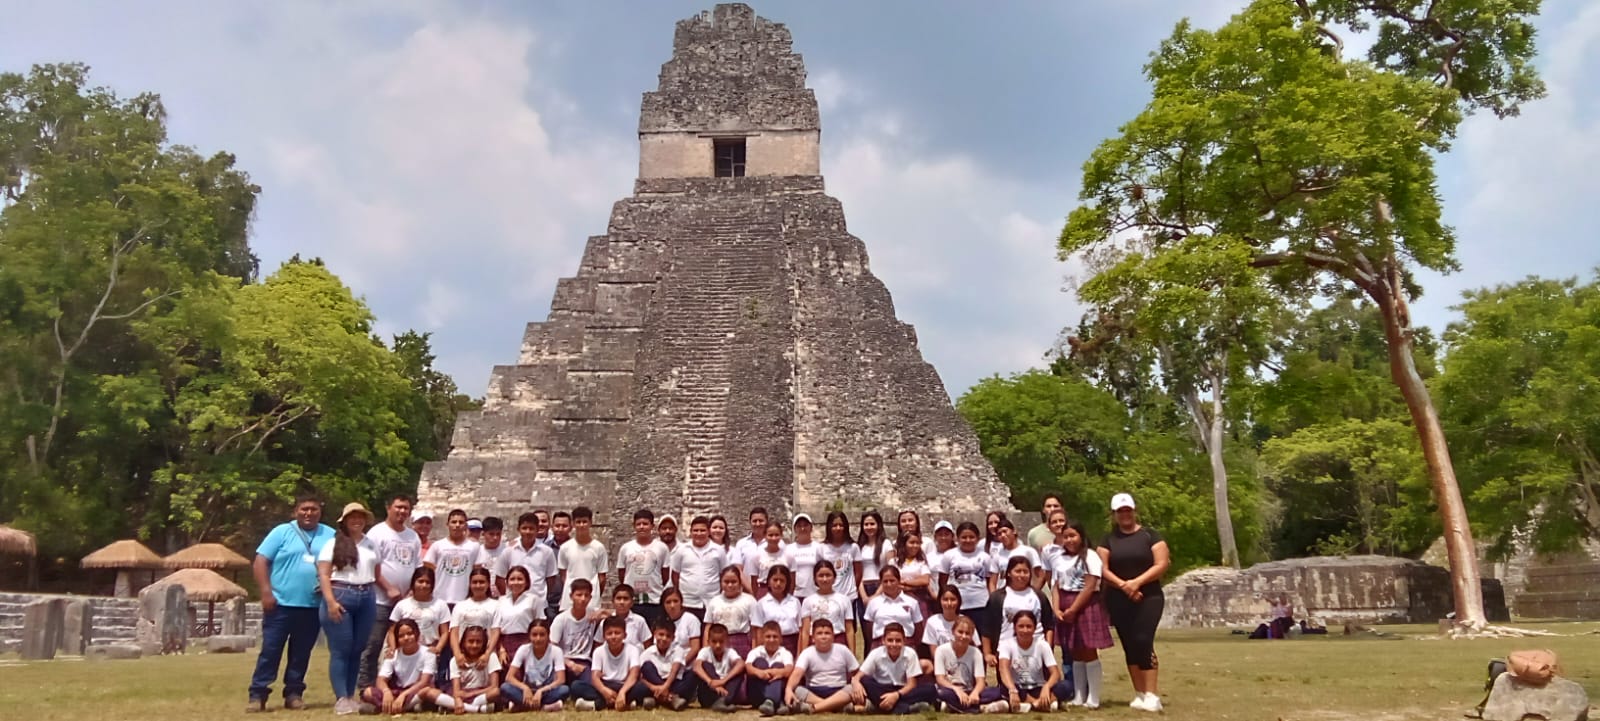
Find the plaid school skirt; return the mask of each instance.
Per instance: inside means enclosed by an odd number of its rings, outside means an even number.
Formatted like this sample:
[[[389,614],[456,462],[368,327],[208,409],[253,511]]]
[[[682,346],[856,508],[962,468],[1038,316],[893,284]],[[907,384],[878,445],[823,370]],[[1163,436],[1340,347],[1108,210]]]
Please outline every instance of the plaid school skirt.
[[[746,658],[752,649],[751,633],[728,633],[728,647],[737,653],[740,659]]]
[[[1080,611],[1074,622],[1058,621],[1056,625],[1055,638],[1058,645],[1067,653],[1072,649],[1105,649],[1113,646],[1108,616],[1101,598],[1097,594]],[[1058,590],[1058,608],[1065,609],[1070,608],[1080,592]]]

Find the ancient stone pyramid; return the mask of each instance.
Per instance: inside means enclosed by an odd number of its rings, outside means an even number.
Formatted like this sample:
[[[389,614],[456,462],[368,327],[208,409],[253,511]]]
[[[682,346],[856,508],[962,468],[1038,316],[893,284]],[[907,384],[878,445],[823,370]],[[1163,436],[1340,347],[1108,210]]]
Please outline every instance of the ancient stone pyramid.
[[[494,368],[482,410],[459,417],[447,460],[426,465],[419,484],[419,507],[439,510],[454,507],[511,518],[531,508],[594,507],[597,525],[626,524],[636,507],[681,514],[726,513],[737,522],[753,504],[784,512],[915,508],[925,513],[968,516],[1011,507],[1007,491],[979,450],[975,435],[953,409],[936,371],[920,357],[914,329],[896,319],[890,293],[870,271],[863,242],[847,233],[841,203],[825,194],[820,169],[818,107],[786,27],[759,17],[743,4],[729,4],[677,23],[673,56],[661,69],[659,89],[645,94],[640,124],[640,171],[633,196],[615,203],[605,235],[589,238],[576,276],[559,280],[548,320],[528,324],[517,364]]]

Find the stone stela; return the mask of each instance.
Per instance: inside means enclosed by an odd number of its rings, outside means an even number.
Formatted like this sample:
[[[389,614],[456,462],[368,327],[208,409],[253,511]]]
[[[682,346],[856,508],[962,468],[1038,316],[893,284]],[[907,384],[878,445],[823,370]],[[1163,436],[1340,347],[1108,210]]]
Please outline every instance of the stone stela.
[[[639,130],[640,164],[634,194],[615,203],[605,235],[589,237],[576,275],[558,281],[548,319],[528,324],[516,364],[494,367],[482,410],[458,418],[448,458],[423,468],[418,506],[439,512],[455,507],[508,520],[532,508],[592,507],[598,525],[624,529],[636,508],[686,515],[724,513],[735,536],[744,530],[744,511],[761,504],[785,520],[788,512],[877,509],[889,518],[902,507],[928,514],[977,518],[987,509],[1011,509],[1008,492],[980,452],[975,434],[954,410],[937,372],[921,358],[914,329],[896,318],[889,291],[871,272],[863,242],[847,232],[842,205],[823,191],[819,110],[786,26],[758,17],[747,5],[728,4],[677,23],[672,57],[662,66],[658,89],[644,94]]]

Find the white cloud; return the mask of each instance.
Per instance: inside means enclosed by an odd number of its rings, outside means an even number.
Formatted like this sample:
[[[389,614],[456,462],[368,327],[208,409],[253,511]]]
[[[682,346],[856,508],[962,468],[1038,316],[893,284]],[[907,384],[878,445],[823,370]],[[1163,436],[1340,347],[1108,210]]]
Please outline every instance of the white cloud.
[[[849,100],[824,123],[840,130],[825,135],[824,170],[830,193],[842,200],[851,232],[865,241],[874,271],[894,296],[900,319],[916,326],[923,356],[939,370],[951,394],[957,396],[983,376],[1038,367],[1061,327],[1075,323],[1081,311],[1071,296],[1060,291],[1068,268],[1055,260],[1056,213],[1076,195],[1071,188],[1027,185],[964,154],[933,149],[918,139],[917,128],[895,109],[864,105],[864,101]]]

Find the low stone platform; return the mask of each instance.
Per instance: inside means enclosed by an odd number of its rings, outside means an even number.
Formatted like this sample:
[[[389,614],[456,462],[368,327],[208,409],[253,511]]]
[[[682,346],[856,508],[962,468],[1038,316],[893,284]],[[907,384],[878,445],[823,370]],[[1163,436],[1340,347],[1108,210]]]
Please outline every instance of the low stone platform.
[[[1370,555],[1292,559],[1259,564],[1246,569],[1209,568],[1192,570],[1165,586],[1166,608],[1162,623],[1163,627],[1253,627],[1270,619],[1272,600],[1285,593],[1294,607],[1295,619],[1312,617],[1331,627],[1346,623],[1430,623],[1442,618],[1453,609],[1448,570],[1409,559]],[[1485,603],[1490,620],[1503,621],[1509,619],[1498,580],[1485,579]]]

